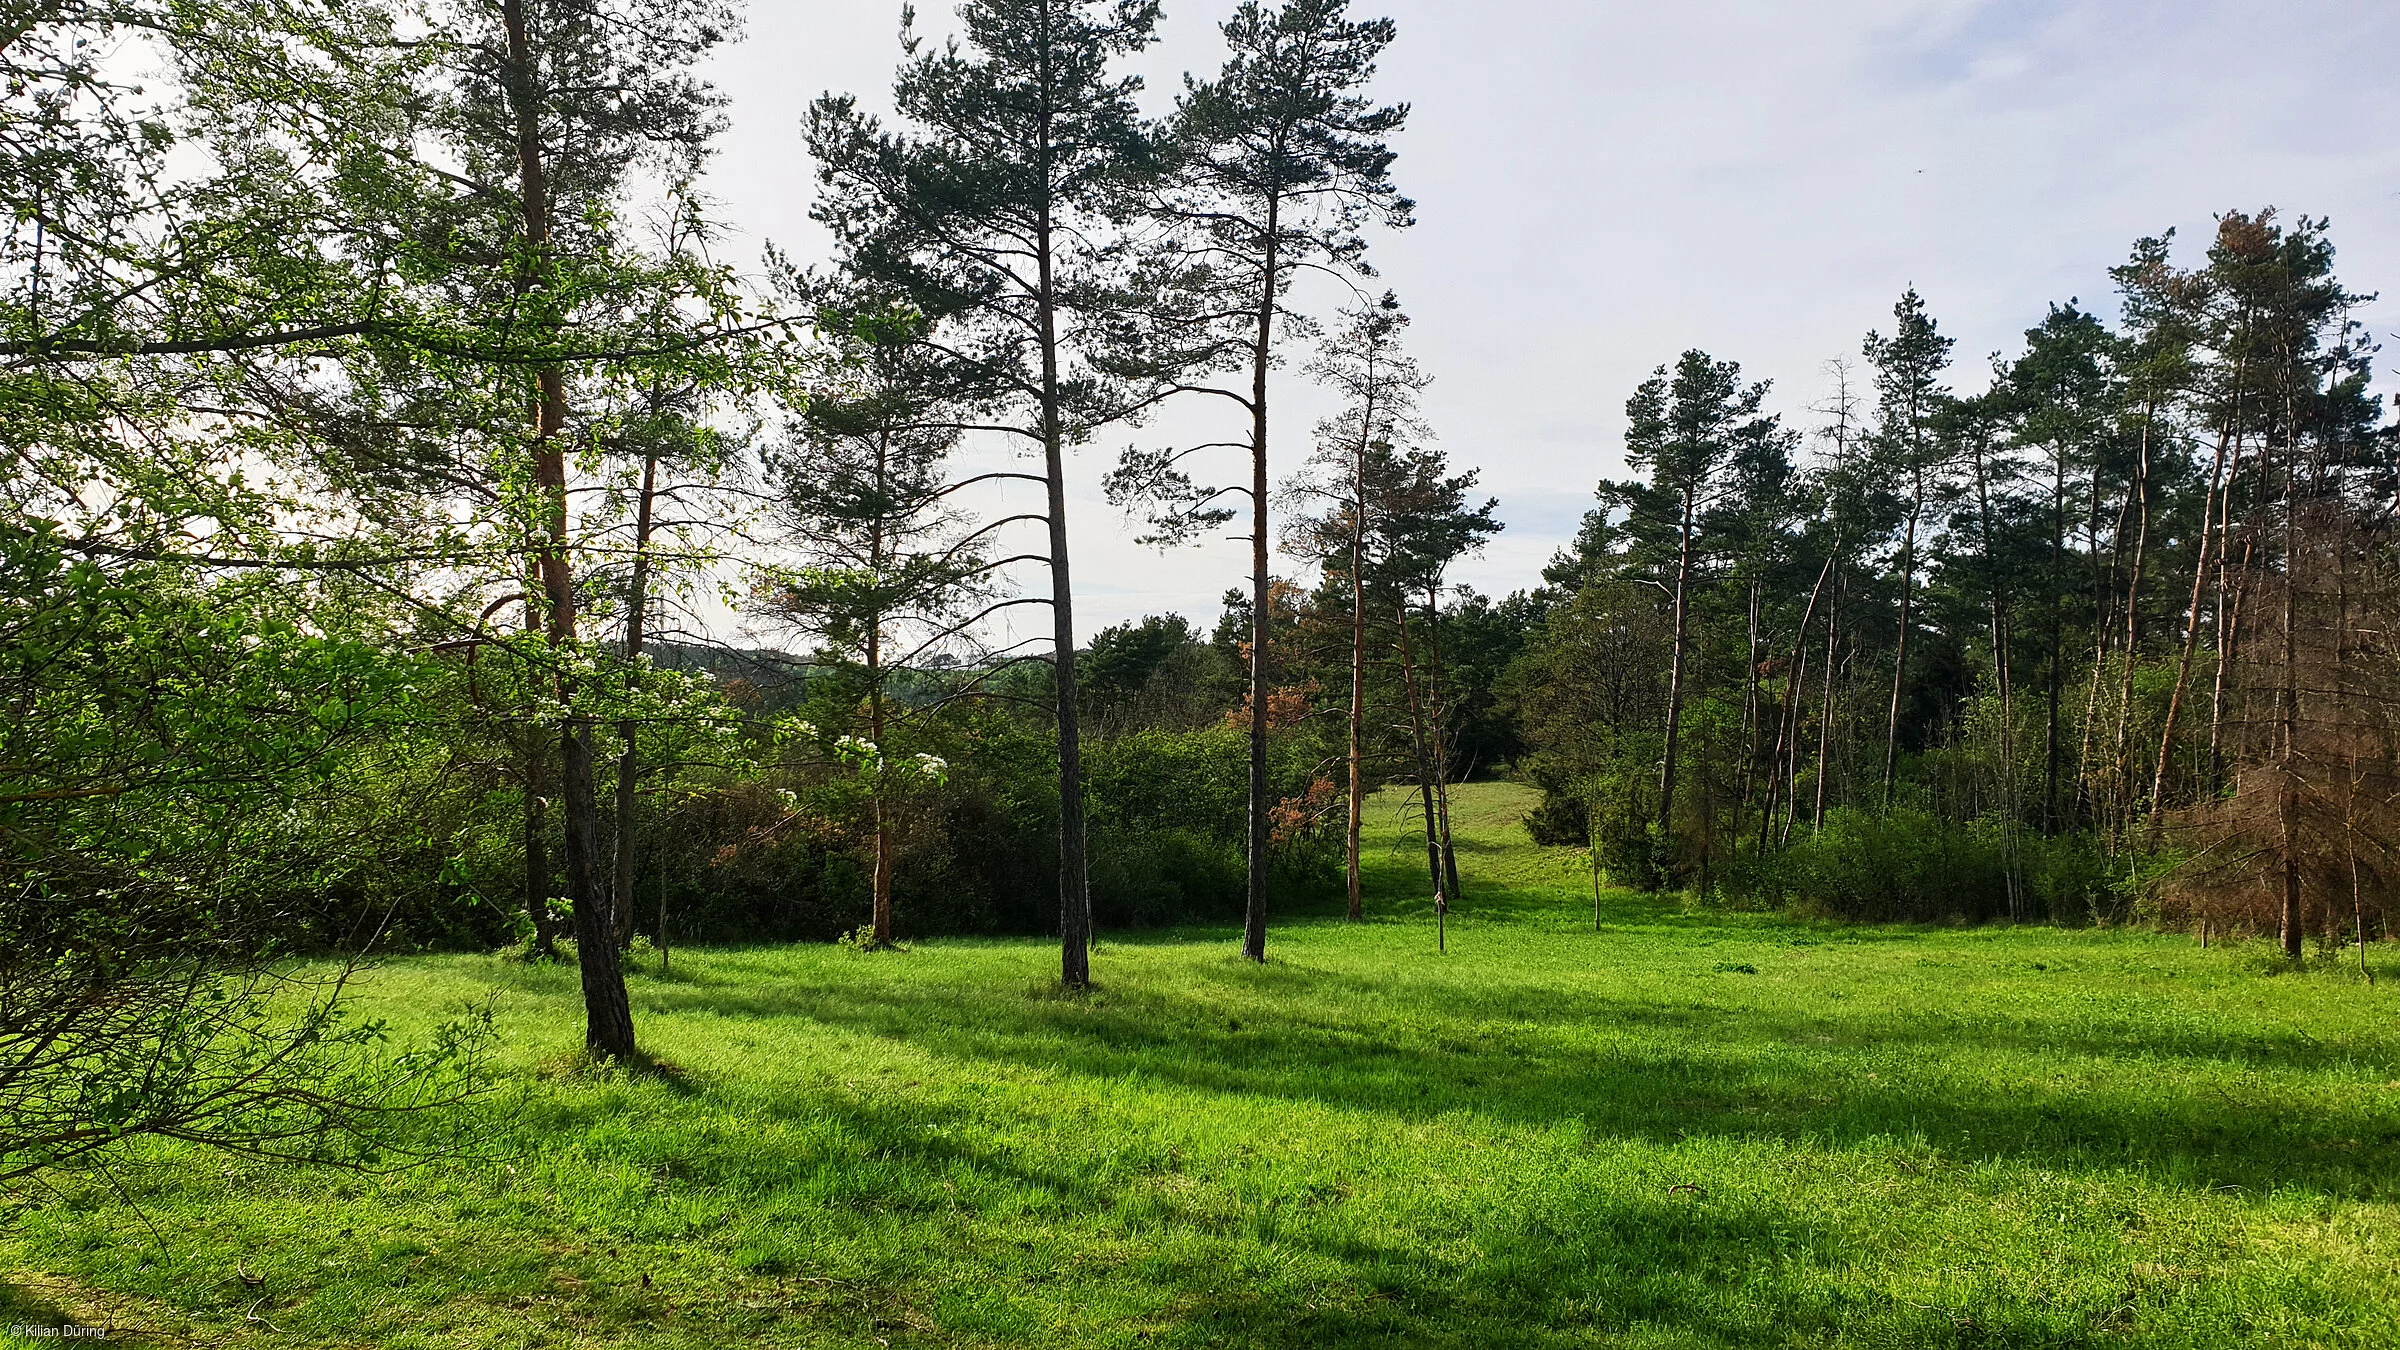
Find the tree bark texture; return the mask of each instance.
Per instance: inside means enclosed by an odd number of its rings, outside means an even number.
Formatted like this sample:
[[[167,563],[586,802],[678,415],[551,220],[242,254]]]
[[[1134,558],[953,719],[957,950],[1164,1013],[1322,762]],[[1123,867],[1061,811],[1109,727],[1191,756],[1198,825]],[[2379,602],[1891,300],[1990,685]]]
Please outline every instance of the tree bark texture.
[[[638,724],[629,717],[618,722],[622,746],[617,766],[611,895],[616,938],[620,945],[630,940],[633,928],[635,875],[638,856],[637,844],[639,784]],[[628,666],[627,683],[629,692],[639,683],[636,668],[646,637],[647,587],[658,468],[657,455],[646,456],[637,510],[635,555],[628,588],[628,606],[623,657]]]
[[[1656,823],[1660,847],[1672,853],[1672,818],[1675,799],[1689,620],[1689,587],[1692,568],[1697,505],[1695,484],[1686,484],[1682,497],[1682,520],[1673,603],[1673,627],[1663,753],[1660,774],[1660,798]]]
[[[1270,865],[1270,791],[1267,757],[1269,723],[1271,602],[1269,511],[1268,378],[1272,356],[1273,321],[1278,305],[1276,233],[1279,228],[1277,201],[1269,199],[1262,285],[1252,353],[1251,537],[1252,601],[1245,921],[1242,955],[1253,962],[1264,962],[1267,930],[1267,884]]]
[[[576,642],[577,607],[568,545],[567,480],[562,440],[567,409],[563,368],[553,365],[537,369],[533,445],[534,476],[545,514],[538,570],[548,611],[548,639],[562,666],[556,687],[561,711],[561,802],[567,891],[573,911],[587,1018],[587,1048],[596,1055],[615,1059],[635,1053],[635,1037],[612,925],[598,877],[598,807],[590,731],[572,708],[574,685],[562,665]],[[515,125],[526,264],[517,281],[520,294],[530,295],[544,286],[550,215],[532,55],[522,0],[502,0],[510,73],[508,91]]]
[[[1042,369],[1042,424],[1052,596],[1054,666],[1060,807],[1059,872],[1061,971],[1063,986],[1078,990],[1090,985],[1089,955],[1093,934],[1088,882],[1086,816],[1082,776],[1075,635],[1064,473],[1064,430],[1054,277],[1054,225],[1045,206],[1037,225],[1038,276],[1037,323]],[[1050,128],[1046,120],[1042,128],[1044,177],[1049,173]]]
[[[1445,894],[1437,812],[1433,788],[1434,769],[1427,738],[1426,719],[1419,691],[1407,610],[1408,602],[1404,597],[1399,603],[1396,615],[1404,685],[1408,701],[1424,823],[1430,882],[1439,902]]]

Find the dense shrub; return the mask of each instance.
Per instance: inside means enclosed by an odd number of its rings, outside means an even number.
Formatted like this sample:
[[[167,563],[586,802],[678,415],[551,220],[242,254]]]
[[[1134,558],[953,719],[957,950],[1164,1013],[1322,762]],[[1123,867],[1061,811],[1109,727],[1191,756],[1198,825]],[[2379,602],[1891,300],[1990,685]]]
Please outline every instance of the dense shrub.
[[[1222,727],[1187,733],[1140,731],[1092,746],[1086,760],[1092,816],[1092,894],[1096,919],[1105,926],[1143,926],[1238,918],[1245,908],[1248,742],[1243,732]],[[1270,898],[1281,903],[1326,894],[1338,883],[1338,836],[1319,819],[1279,839],[1270,876]],[[1278,802],[1304,802],[1318,777],[1311,746],[1295,737],[1270,741],[1269,790]]]
[[[678,804],[647,851],[636,925],[647,933],[659,922],[655,888],[664,882],[669,939],[675,942],[824,940],[864,924],[870,908],[868,803],[858,779],[836,772],[789,772],[780,783],[733,779]],[[902,936],[1055,932],[1057,911],[1055,746],[1049,732],[1010,718],[964,716],[922,742],[952,764],[947,782],[913,795],[894,811],[899,839],[893,910]],[[1247,746],[1239,731],[1214,728],[1194,732],[1140,731],[1086,744],[1089,878],[1096,921],[1105,928],[1236,920],[1244,908]],[[1330,894],[1339,884],[1338,834],[1319,825],[1281,834],[1270,880],[1279,906]],[[1316,778],[1310,748],[1297,742],[1274,746],[1270,787],[1280,800],[1305,799]]]
[[[1723,869],[1720,884],[1729,896],[1780,903],[1809,914],[1866,922],[1983,922],[2012,918],[2006,848],[2000,821],[1989,816],[1960,824],[1905,807],[1885,813],[1853,808],[1830,810],[1823,831],[1798,830],[1788,850],[1743,858]],[[2016,839],[2018,903],[2013,916],[2024,920],[2079,923],[2116,915],[2119,895],[2097,842],[2085,833],[2049,839],[2027,830]]]

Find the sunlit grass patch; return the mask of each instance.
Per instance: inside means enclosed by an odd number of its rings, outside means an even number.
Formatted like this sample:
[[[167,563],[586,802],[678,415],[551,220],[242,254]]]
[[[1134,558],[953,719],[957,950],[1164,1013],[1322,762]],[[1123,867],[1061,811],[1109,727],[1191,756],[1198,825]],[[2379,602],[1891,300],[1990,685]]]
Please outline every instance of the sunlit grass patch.
[[[1263,968],[1236,959],[1230,930],[1104,937],[1090,994],[1058,997],[1049,942],[939,941],[868,955],[821,947],[688,951],[630,981],[644,1044],[672,1073],[583,1071],[574,972],[464,956],[404,961],[375,974],[371,997],[403,1023],[488,993],[507,1047],[512,1089],[486,1107],[486,1154],[390,1178],[283,1172],[156,1150],[119,1175],[59,1178],[0,1240],[28,1301],[54,1287],[117,1302],[127,1321],[217,1343],[320,1345],[1511,1345],[1737,1346],[2376,1345],[2400,1343],[2400,1040],[2390,996],[2328,969],[2262,979],[2245,953],[2124,931],[1855,929],[1608,894],[1597,926],[1576,860],[1524,844],[1515,789],[1476,785],[1456,793],[1468,888],[1440,957],[1404,820],[1379,801],[1369,923],[1314,917],[1277,927]]]

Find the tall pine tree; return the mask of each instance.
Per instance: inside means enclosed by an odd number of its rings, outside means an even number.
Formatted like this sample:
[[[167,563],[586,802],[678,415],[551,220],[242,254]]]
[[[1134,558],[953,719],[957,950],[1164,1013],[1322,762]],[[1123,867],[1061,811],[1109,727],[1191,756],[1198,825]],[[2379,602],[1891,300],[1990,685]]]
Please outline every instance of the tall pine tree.
[[[1045,493],[1058,741],[1061,978],[1069,988],[1088,985],[1091,929],[1065,454],[1101,426],[1135,416],[1157,397],[1116,344],[1135,302],[1126,245],[1118,228],[1154,181],[1153,137],[1133,102],[1142,84],[1116,65],[1151,44],[1160,14],[1156,0],[969,0],[958,7],[965,40],[930,50],[907,28],[894,101],[910,132],[889,131],[846,96],[826,96],[811,107],[806,136],[824,189],[814,215],[837,235],[845,267],[861,282],[905,299],[932,321],[960,368],[951,378],[990,409],[990,425],[1038,454]]]
[[[1410,224],[1411,205],[1391,184],[1389,136],[1406,121],[1405,106],[1376,107],[1363,92],[1395,30],[1390,20],[1352,22],[1347,0],[1245,1],[1220,28],[1230,54],[1216,80],[1189,83],[1174,122],[1178,170],[1169,216],[1186,228],[1182,251],[1201,311],[1224,336],[1224,354],[1247,375],[1247,388],[1219,390],[1248,414],[1249,485],[1252,605],[1247,892],[1243,955],[1265,960],[1271,807],[1267,771],[1270,536],[1270,381],[1279,335],[1294,319],[1287,306],[1294,277],[1305,269],[1332,267],[1364,272],[1362,227],[1372,219],[1394,228]]]

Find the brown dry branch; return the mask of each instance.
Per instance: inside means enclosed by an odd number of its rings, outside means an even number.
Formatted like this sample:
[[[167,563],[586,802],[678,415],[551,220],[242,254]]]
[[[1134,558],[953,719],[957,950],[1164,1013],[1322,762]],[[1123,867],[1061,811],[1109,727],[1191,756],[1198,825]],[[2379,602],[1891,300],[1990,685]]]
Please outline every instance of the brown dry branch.
[[[2161,918],[2224,931],[2273,932],[2294,958],[2312,932],[2323,945],[2387,934],[2400,890],[2400,665],[2385,636],[2400,616],[2400,578],[2393,569],[2395,539],[2389,523],[2366,518],[2337,491],[2304,489],[2297,503],[2278,503],[2271,531],[2282,536],[2283,558],[2263,561],[2246,583],[2253,596],[2225,672],[2228,702],[2223,735],[2229,774],[2221,792],[2168,815],[2170,832],[2187,859],[2160,890]]]

